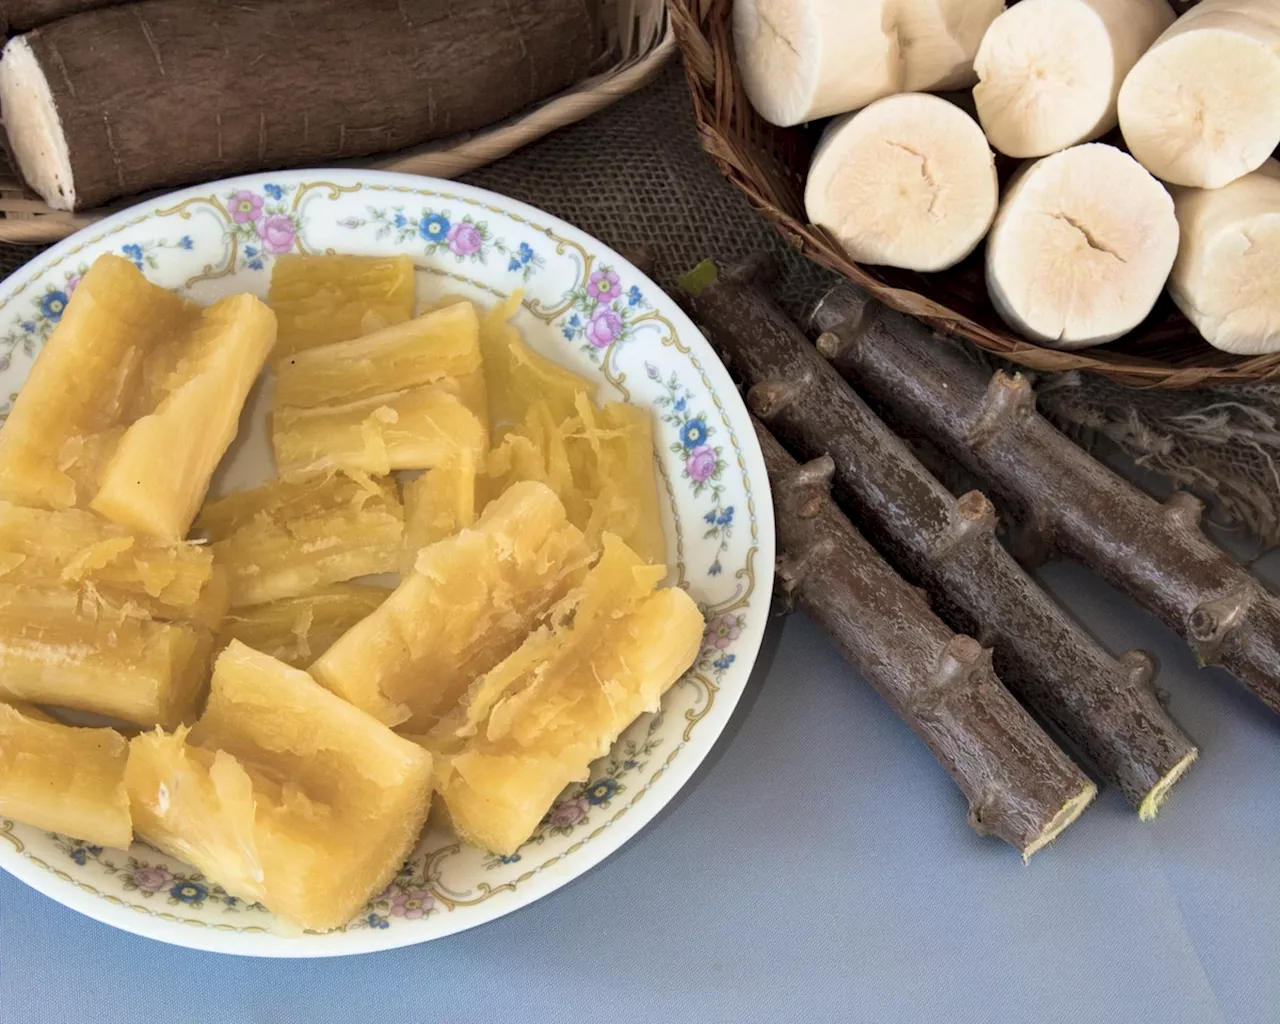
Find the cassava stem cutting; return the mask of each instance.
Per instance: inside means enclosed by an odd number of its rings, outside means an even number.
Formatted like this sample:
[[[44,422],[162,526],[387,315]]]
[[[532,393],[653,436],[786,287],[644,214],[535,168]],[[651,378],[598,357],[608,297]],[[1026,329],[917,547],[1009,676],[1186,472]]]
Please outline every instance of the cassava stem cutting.
[[[956,346],[934,336],[928,328],[880,305],[858,290],[841,285],[826,295],[813,314],[813,325],[824,332],[817,347],[843,375],[891,415],[927,437],[988,483],[1011,511],[1050,546],[1079,561],[1152,612],[1187,640],[1203,664],[1220,664],[1274,710],[1280,710],[1280,601],[1243,567],[1208,540],[1198,526],[1203,504],[1191,494],[1180,492],[1161,505],[1079,448],[1036,411],[1033,393],[1025,377],[998,372],[991,378]]]

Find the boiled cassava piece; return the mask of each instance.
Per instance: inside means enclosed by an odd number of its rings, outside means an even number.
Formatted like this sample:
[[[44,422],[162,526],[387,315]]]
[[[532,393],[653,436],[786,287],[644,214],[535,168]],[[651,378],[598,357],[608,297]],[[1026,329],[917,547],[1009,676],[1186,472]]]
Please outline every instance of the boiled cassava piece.
[[[67,18],[10,41],[0,62],[0,108],[19,169],[29,185],[56,209],[82,209],[143,190],[213,179],[249,170],[312,165],[388,151],[490,125],[581,80],[605,51],[596,5],[585,0],[540,0],[536,3],[436,0],[285,0],[253,4],[230,0],[149,0]]]
[[[1132,651],[1117,661],[1048,597],[997,540],[995,509],[975,490],[957,500],[848,386],[757,283],[758,269],[751,265],[727,269],[711,278],[715,266],[705,264],[684,279],[697,294],[690,302],[696,319],[748,392],[748,406],[791,451],[804,459],[829,454],[835,462],[835,499],[910,581],[924,585],[940,615],[955,629],[981,638],[994,648],[995,667],[1002,681],[1041,718],[1049,721],[1094,762],[1104,780],[1117,787],[1145,819],[1153,817],[1170,788],[1196,758],[1196,748],[1158,700],[1151,680],[1155,664],[1146,652]]]
[[[779,558],[776,584],[818,623],[841,651],[930,749],[970,801],[969,823],[981,834],[994,834],[1029,858],[1074,821],[1096,794],[1096,789],[1001,684],[992,667],[990,653],[971,637],[955,634],[934,615],[920,592],[897,575],[841,513],[826,493],[834,467],[828,456],[799,466],[757,420],[756,429],[772,486]]]
[[[818,345],[840,372],[883,410],[917,430],[987,483],[1020,519],[1040,534],[1047,544],[1078,560],[1151,611],[1188,641],[1202,663],[1222,665],[1274,710],[1280,711],[1280,601],[1243,567],[1209,541],[1198,527],[1202,504],[1189,493],[1178,493],[1162,505],[1088,455],[1037,412],[1027,379],[998,372],[992,379],[957,346],[941,342],[923,324],[888,310],[851,286],[838,286],[823,299],[814,315],[814,326],[826,332]]]

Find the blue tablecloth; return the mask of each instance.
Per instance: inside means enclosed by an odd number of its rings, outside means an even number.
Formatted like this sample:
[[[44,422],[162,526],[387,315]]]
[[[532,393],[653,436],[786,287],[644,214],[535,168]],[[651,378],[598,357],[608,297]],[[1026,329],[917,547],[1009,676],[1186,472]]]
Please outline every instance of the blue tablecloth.
[[[1106,791],[1061,840],[1024,867],[1012,850],[968,831],[962,798],[923,747],[802,616],[774,627],[745,700],[708,764],[676,802],[628,846],[593,872],[530,908],[460,936],[388,953],[326,961],[263,961],[196,953],[127,935],[78,915],[0,875],[0,1020],[1,1024],[319,1022],[844,1021],[871,1024],[1079,1024],[1086,1021],[1175,1024],[1262,1024],[1280,1019],[1280,799],[1280,721],[1220,672],[1201,672],[1173,634],[1078,568],[1058,564],[1041,575],[1113,650],[1139,645],[1158,653],[1173,711],[1202,745],[1203,754],[1155,823],[1141,823],[1116,793]]]

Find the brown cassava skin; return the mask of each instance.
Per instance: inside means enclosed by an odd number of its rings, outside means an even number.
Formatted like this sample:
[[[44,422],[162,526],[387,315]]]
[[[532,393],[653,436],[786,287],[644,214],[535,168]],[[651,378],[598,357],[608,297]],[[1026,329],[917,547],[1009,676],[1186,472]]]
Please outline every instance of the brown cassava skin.
[[[755,423],[773,493],[779,560],[777,574],[778,588],[816,621],[840,650],[929,748],[969,800],[969,823],[981,834],[993,834],[1028,856],[1045,835],[1063,824],[1059,817],[1065,806],[1095,788],[1001,684],[992,667],[990,653],[970,637],[955,634],[933,614],[921,592],[898,576],[844,517],[826,492],[833,466],[827,457],[799,466],[759,421]]]
[[[1094,763],[1100,774],[1137,808],[1170,772],[1196,753],[1195,746],[1160,703],[1151,682],[1155,663],[1144,652],[1131,652],[1117,661],[1078,625],[1023,570],[995,537],[996,515],[989,501],[976,490],[955,499],[842,379],[754,280],[756,267],[728,268],[689,302],[695,316],[738,380],[748,387],[748,405],[778,439],[801,459],[830,454],[835,464],[834,494],[838,503],[908,579],[924,587],[947,624],[994,648],[995,667],[1002,681],[1040,717],[1054,725]]]
[[[6,36],[12,33],[20,33],[74,14],[99,8],[119,5],[129,0],[0,0],[0,31]]]
[[[383,152],[487,126],[564,89],[589,73],[605,47],[594,4],[584,0],[544,0],[522,3],[494,0],[278,0],[250,4],[237,0],[145,0],[139,3],[87,12],[39,28],[26,36],[50,84],[70,149],[77,210],[148,189],[206,180],[247,171],[329,162]]]
[[[1221,664],[1273,710],[1280,711],[1280,601],[1243,567],[1206,538],[1199,526],[1201,503],[1191,494],[1178,493],[1162,505],[1087,454],[1036,411],[1033,392],[1025,378],[999,372],[992,378],[956,345],[936,336],[919,323],[891,311],[852,287],[840,286],[825,296],[813,314],[813,326],[823,332],[818,347],[839,371],[891,417],[927,437],[989,485],[1003,503],[1047,545],[1080,562],[1145,607],[1185,638],[1203,664]]]

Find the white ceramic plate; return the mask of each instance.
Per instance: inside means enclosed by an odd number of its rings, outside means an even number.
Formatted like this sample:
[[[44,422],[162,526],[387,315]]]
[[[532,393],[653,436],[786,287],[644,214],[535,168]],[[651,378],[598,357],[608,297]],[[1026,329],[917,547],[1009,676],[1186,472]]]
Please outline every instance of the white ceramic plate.
[[[518,323],[533,348],[579,373],[601,379],[601,398],[618,397],[653,408],[672,582],[689,590],[709,620],[705,642],[696,664],[666,696],[660,715],[641,718],[594,768],[589,783],[566,791],[530,842],[511,858],[497,858],[430,829],[396,881],[343,930],[321,935],[289,933],[264,908],[235,901],[211,879],[141,843],[126,851],[95,847],[0,818],[0,866],[55,900],[108,924],[170,943],[229,953],[272,956],[329,956],[372,951],[421,942],[483,923],[528,904],[588,870],[628,840],[674,796],[714,745],[744,688],[764,630],[772,583],[773,527],[768,482],[749,418],[727,373],[688,318],[650,280],[597,240],[529,206],[460,184],[391,173],[334,169],[257,175],[181,191],[116,214],[43,253],[0,286],[0,415],[8,409],[83,272],[99,253],[128,256],[153,280],[203,303],[246,290],[265,298],[273,257],[291,251],[414,256],[420,301],[458,292],[485,304],[524,288]],[[221,490],[250,486],[273,474],[260,387],[215,486]]]

